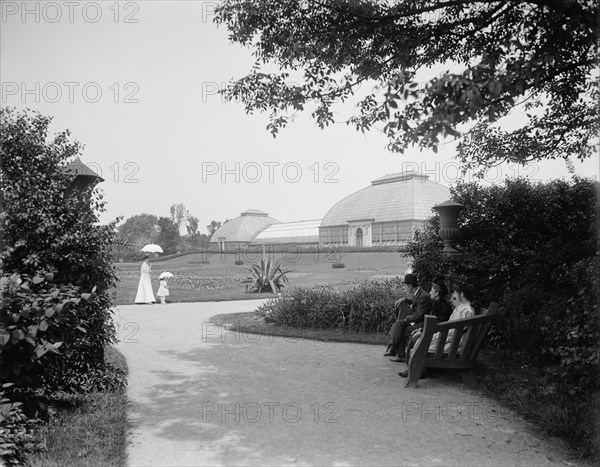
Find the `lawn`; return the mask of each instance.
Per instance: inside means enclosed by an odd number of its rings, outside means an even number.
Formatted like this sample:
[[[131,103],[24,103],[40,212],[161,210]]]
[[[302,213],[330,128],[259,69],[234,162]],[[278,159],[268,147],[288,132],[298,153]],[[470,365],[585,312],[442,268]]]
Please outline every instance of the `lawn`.
[[[351,333],[343,330],[335,329],[301,328],[288,327],[265,322],[256,312],[244,312],[237,313],[215,315],[210,318],[210,322],[217,324],[238,333],[243,333],[256,334],[268,336],[278,336],[309,339],[318,341],[335,342],[348,342],[369,344],[385,346],[388,340],[388,333]]]
[[[259,254],[242,255],[245,265],[236,265],[235,261],[240,258],[234,254],[209,253],[205,254],[197,253],[164,260],[160,258],[151,259],[152,270],[151,277],[155,294],[158,287],[158,277],[163,270],[173,273],[174,277],[168,280],[170,293],[167,302],[194,302],[236,300],[245,300],[255,298],[264,298],[265,294],[246,293],[246,284],[241,282],[249,276],[247,266],[260,260]],[[276,260],[282,260],[283,269],[288,270],[289,288],[297,286],[310,287],[319,284],[329,284],[338,287],[347,287],[374,276],[403,275],[408,266],[407,260],[398,252],[349,252],[344,254],[342,258],[345,268],[333,268],[332,264],[339,259],[322,252],[298,254],[292,252],[288,254],[274,253],[270,255]],[[141,261],[134,263],[116,263],[119,282],[116,291],[116,305],[134,304],[140,273]]]
[[[30,457],[29,464],[33,467],[69,466],[124,466],[127,462],[127,431],[130,426],[130,417],[133,406],[128,402],[125,389],[112,391],[96,392],[85,394],[55,393],[53,401],[57,412],[50,422],[43,426],[39,433],[47,450]],[[127,365],[124,357],[113,346],[106,349],[106,361],[127,372]]]

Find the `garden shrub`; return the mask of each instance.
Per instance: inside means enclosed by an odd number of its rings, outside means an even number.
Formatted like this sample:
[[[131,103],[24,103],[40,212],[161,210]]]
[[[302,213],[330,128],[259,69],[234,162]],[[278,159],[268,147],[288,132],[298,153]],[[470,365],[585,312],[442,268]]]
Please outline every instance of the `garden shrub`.
[[[40,384],[43,377],[53,372],[51,357],[58,354],[61,345],[63,354],[68,356],[78,351],[79,345],[87,332],[85,318],[78,313],[77,306],[85,299],[89,299],[91,295],[86,295],[82,298],[78,289],[72,286],[50,287],[45,277],[37,276],[31,278],[14,273],[9,277],[4,275],[0,279],[0,295],[2,302],[2,312],[0,316],[0,381],[30,387]]]
[[[14,273],[31,277],[53,274],[52,283],[44,287],[74,287],[69,298],[84,298],[94,290],[93,298],[72,303],[85,332],[70,326],[57,326],[53,332],[62,333],[59,340],[65,342],[76,339],[78,350],[63,354],[65,359],[103,362],[103,348],[114,341],[115,332],[112,322],[110,309],[113,303],[109,292],[116,284],[116,276],[111,257],[116,221],[106,225],[98,225],[97,213],[104,211],[102,195],[89,187],[85,189],[74,189],[71,184],[72,177],[62,172],[69,160],[80,152],[80,143],[69,141],[69,132],[62,132],[50,140],[47,135],[51,119],[31,112],[18,113],[10,109],[2,109],[0,115],[0,146],[2,153],[0,168],[3,183],[0,191],[1,209],[0,216],[3,226],[3,235],[0,256],[4,276],[9,276]],[[7,311],[3,305],[1,323],[4,327],[8,321]],[[30,302],[37,303],[34,295]],[[32,292],[37,293],[37,286]]]
[[[98,224],[97,213],[105,210],[101,195],[90,188],[79,190],[70,188],[71,176],[63,174],[63,169],[69,160],[80,152],[80,143],[69,141],[67,131],[50,140],[46,136],[51,119],[37,114],[19,113],[3,108],[0,114],[2,160],[0,166],[3,183],[0,192],[2,210],[0,215],[3,225],[3,236],[0,255],[3,272],[7,274],[15,273],[33,276],[39,274],[54,273],[53,283],[80,287],[82,293],[88,293],[95,287],[94,303],[82,303],[79,313],[85,316],[88,331],[78,352],[81,359],[93,358],[102,362],[102,349],[113,340],[114,332],[111,322],[110,309],[112,301],[109,291],[117,283],[111,255],[116,222],[103,226]]]
[[[547,344],[544,349],[549,355],[560,360],[561,366],[556,375],[557,379],[569,382],[569,392],[572,396],[594,388],[600,388],[600,351],[600,326],[599,322],[600,284],[600,270],[597,256],[579,261],[571,267],[558,271],[556,275],[556,280],[567,285],[572,292],[565,302],[560,302],[558,307],[549,307],[543,317],[543,322],[540,328]]]
[[[364,333],[387,332],[396,319],[397,314],[394,310],[394,303],[405,295],[404,289],[399,279],[388,279],[380,282],[364,282],[353,288],[346,290],[339,290],[329,285],[306,288],[296,287],[283,296],[268,301],[257,309],[258,314],[264,317],[265,321],[280,325],[301,328],[337,329],[355,333]]]
[[[43,441],[36,431],[41,421],[34,418],[28,418],[23,412],[21,406],[22,402],[13,402],[4,391],[12,385],[5,383],[0,391],[0,456],[7,465],[25,465],[28,456],[43,450]]]
[[[542,369],[544,379],[556,384],[558,392],[568,394],[573,402],[566,412],[583,425],[586,421],[579,416],[581,401],[597,400],[600,388],[599,369],[600,324],[598,314],[599,293],[598,240],[598,181],[574,176],[571,180],[556,180],[544,183],[518,179],[507,179],[502,186],[483,187],[475,183],[459,184],[451,190],[453,200],[466,205],[458,217],[460,236],[455,243],[458,249],[471,253],[471,259],[457,263],[449,263],[441,258],[442,243],[437,235],[440,219],[436,216],[431,218],[408,246],[406,254],[413,258],[413,269],[426,283],[440,272],[450,279],[463,281],[474,287],[480,305],[486,305],[492,300],[499,302],[502,307],[488,335],[490,344],[500,351],[500,356],[516,359],[523,365],[532,365]],[[599,430],[588,425],[586,430]]]
[[[73,176],[63,172],[69,161],[80,153],[80,143],[70,141],[68,130],[49,139],[48,130],[51,119],[34,112],[2,108],[0,112],[0,223],[2,227],[0,242],[1,285],[0,334],[0,383],[14,383],[4,391],[11,400],[24,404],[20,407],[27,416],[46,407],[44,398],[59,388],[68,385],[73,376],[85,379],[91,364],[97,371],[97,380],[105,371],[103,354],[105,346],[117,340],[111,314],[113,299],[109,291],[116,286],[116,275],[112,263],[112,250],[116,221],[105,225],[99,225],[98,214],[104,210],[102,195],[91,187],[80,188],[72,184]]]
[[[62,360],[58,360],[55,366],[57,371],[50,374],[45,377],[45,383],[50,386],[66,393],[75,393],[84,394],[94,392],[111,392],[126,388],[127,383],[127,375],[125,371],[109,363],[101,364],[85,361],[77,360],[72,363]]]
[[[279,325],[298,328],[305,328],[310,327],[328,329],[335,328],[340,318],[341,298],[340,293],[331,286],[316,286],[310,289],[296,287],[289,292],[258,307],[257,312],[264,317],[266,322],[271,322]]]

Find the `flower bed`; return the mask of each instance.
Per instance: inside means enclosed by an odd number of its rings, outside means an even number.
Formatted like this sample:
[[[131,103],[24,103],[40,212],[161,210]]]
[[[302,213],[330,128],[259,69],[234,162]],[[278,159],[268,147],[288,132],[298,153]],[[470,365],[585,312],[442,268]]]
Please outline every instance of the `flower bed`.
[[[169,286],[174,288],[186,290],[196,290],[223,289],[236,286],[241,286],[241,282],[247,277],[241,274],[236,274],[212,276],[197,276],[189,274],[184,274],[174,273],[174,277],[168,279]],[[118,275],[121,281],[135,281],[139,280],[139,271],[120,271]],[[158,282],[158,277],[160,273],[152,271],[151,276],[153,283]]]
[[[183,274],[179,275],[179,274],[169,279],[169,286],[175,288],[190,290],[224,289],[235,286],[240,286],[242,281],[247,277],[243,275],[215,276],[202,277]]]

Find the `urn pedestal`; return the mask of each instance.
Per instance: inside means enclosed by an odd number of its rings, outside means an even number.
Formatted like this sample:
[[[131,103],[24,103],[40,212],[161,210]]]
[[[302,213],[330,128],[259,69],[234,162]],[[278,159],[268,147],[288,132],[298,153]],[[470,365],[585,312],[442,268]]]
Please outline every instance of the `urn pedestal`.
[[[444,242],[444,246],[443,253],[448,254],[459,253],[452,245],[458,234],[459,233],[458,228],[440,228],[437,233]]]
[[[437,233],[444,242],[444,248],[442,253],[449,261],[460,261],[469,257],[469,254],[458,251],[457,249],[453,247],[453,243],[456,239],[459,233],[457,218],[459,213],[465,206],[450,200],[434,206],[433,208],[440,216],[440,228]]]

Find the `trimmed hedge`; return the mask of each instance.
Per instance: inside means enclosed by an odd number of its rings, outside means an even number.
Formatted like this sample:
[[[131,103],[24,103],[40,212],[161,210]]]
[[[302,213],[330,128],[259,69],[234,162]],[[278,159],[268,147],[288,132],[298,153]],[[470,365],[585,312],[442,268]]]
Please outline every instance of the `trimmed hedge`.
[[[440,273],[446,274],[450,279],[468,283],[476,290],[478,303],[485,306],[492,300],[499,302],[503,308],[489,334],[492,345],[532,362],[558,362],[561,366],[560,374],[568,381],[569,391],[579,393],[600,388],[597,370],[600,364],[598,349],[600,341],[598,263],[598,181],[574,177],[570,181],[560,180],[534,183],[525,179],[506,180],[504,186],[481,187],[475,183],[461,184],[452,189],[452,200],[466,205],[459,217],[460,236],[456,248],[473,254],[469,260],[457,264],[444,261],[440,254],[442,243],[437,234],[439,217],[430,218],[423,231],[418,231],[413,242],[409,243],[408,253],[413,257],[413,269],[427,283]]]

